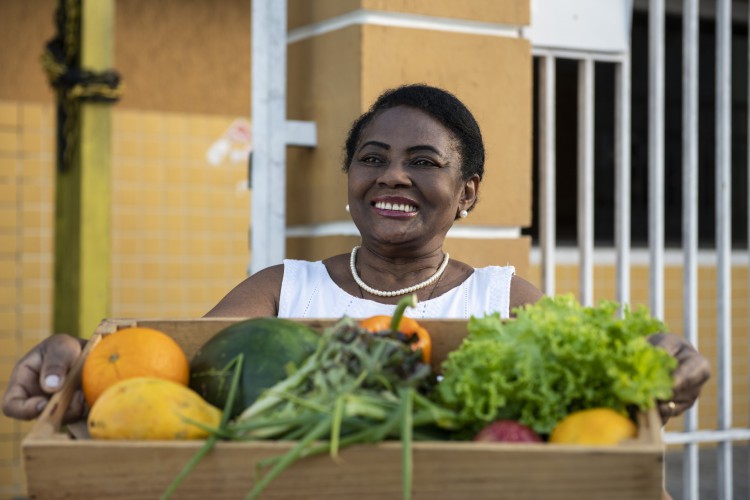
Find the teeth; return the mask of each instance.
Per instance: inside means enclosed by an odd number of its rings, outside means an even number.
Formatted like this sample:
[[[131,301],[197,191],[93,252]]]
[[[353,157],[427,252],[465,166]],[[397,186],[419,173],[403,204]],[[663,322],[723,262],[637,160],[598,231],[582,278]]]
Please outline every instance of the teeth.
[[[377,202],[374,207],[385,210],[398,211],[409,213],[416,211],[416,207],[406,204],[394,204],[386,202]]]

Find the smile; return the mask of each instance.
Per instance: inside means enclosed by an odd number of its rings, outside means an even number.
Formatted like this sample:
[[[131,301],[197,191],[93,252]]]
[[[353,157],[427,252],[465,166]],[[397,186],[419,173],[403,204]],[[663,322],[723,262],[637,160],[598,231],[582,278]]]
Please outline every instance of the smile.
[[[416,212],[416,207],[408,204],[403,204],[383,202],[377,202],[373,205],[377,208],[383,210],[396,211],[408,213],[412,213]]]

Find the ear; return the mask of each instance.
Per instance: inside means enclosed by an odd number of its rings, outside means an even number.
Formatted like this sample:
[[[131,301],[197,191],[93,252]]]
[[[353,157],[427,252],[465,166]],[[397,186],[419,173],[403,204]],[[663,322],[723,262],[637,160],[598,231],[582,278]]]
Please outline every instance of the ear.
[[[475,174],[465,181],[459,204],[459,209],[464,210],[471,210],[477,202],[479,190],[480,180],[479,175]]]

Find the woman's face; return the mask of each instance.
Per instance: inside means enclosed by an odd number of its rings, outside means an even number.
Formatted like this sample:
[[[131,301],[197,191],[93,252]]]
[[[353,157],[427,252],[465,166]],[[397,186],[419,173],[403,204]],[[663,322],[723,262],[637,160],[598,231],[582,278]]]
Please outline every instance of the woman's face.
[[[465,181],[461,177],[461,161],[458,141],[450,130],[429,115],[415,108],[400,106],[380,112],[362,132],[348,171],[348,197],[351,215],[365,242],[383,245],[399,245],[404,251],[408,248],[434,250],[441,245],[459,210],[470,207],[475,197],[479,181],[477,176]]]

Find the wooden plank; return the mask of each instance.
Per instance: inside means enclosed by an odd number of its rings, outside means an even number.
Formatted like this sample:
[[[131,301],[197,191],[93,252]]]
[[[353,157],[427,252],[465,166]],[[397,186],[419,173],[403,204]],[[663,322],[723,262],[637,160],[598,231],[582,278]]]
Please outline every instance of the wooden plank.
[[[628,449],[579,447],[542,444],[414,443],[414,498],[496,499],[501,498],[523,499],[542,498],[571,499],[657,499],[661,497],[662,455],[652,447],[637,447]],[[157,498],[201,444],[197,442],[112,442],[92,441],[66,442],[47,440],[24,445],[24,453],[27,469],[30,498],[65,498],[78,497],[124,499]],[[359,445],[342,450],[338,462],[325,455],[307,458],[291,466],[268,489],[262,498],[365,498],[399,498],[401,491],[401,452],[399,443],[391,442],[373,446]],[[259,442],[255,443],[222,443],[199,465],[178,490],[176,498],[242,498],[252,487],[256,462],[277,455],[290,447],[287,443]]]

